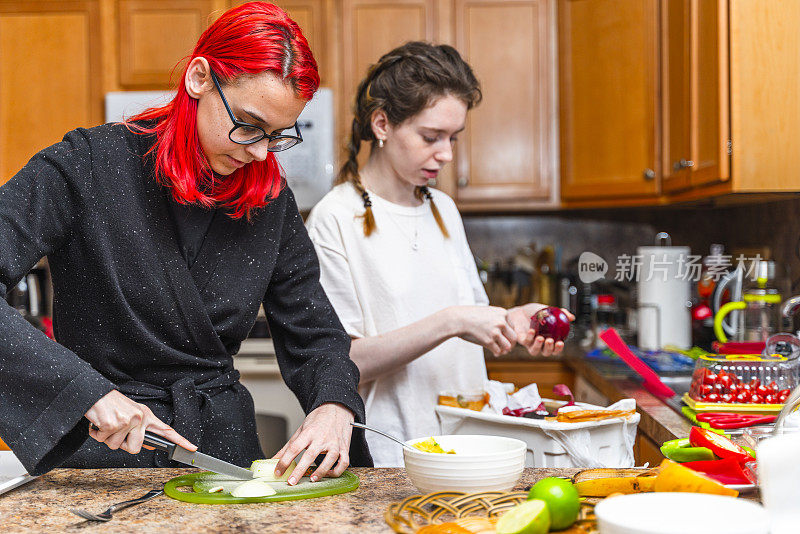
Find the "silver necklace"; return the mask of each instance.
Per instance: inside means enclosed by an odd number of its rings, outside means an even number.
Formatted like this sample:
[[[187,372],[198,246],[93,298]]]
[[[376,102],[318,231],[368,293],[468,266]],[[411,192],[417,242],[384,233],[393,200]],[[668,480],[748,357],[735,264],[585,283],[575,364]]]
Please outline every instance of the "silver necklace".
[[[413,238],[408,235],[401,224],[396,220],[391,212],[387,210],[386,212],[388,216],[410,243],[413,251],[419,251],[418,230],[418,224],[419,216],[415,215],[414,218],[414,229]],[[360,178],[362,183],[364,184],[363,173]]]
[[[413,238],[407,233],[401,224],[397,221],[392,213],[388,211],[386,211],[387,214],[392,221],[397,227],[406,239],[408,239],[411,245],[411,249],[414,251],[419,251],[418,230],[419,216],[417,215],[413,216],[414,221],[414,225]]]

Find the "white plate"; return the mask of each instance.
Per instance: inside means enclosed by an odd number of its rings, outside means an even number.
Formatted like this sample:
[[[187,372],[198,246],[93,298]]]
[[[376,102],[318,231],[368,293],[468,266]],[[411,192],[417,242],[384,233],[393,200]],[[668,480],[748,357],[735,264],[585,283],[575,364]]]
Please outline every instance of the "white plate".
[[[759,504],[746,500],[723,496],[692,493],[677,493],[664,492],[626,495],[605,499],[595,506],[600,534],[768,534],[770,521],[767,511]]]
[[[725,487],[744,493],[752,491],[757,488],[757,484],[726,484]]]
[[[0,451],[0,494],[9,491],[35,478],[37,478],[27,474],[26,470],[11,451]]]

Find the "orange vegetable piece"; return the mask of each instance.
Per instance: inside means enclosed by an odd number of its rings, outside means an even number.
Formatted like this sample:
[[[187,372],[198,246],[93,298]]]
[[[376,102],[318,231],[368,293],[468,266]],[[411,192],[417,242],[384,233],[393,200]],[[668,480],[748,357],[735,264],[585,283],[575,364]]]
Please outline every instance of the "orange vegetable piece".
[[[460,526],[454,522],[445,523],[425,526],[418,530],[416,534],[472,534],[472,531]]]
[[[680,464],[666,459],[660,464],[659,473],[656,477],[654,487],[654,491],[659,492],[682,492],[703,493],[730,496],[734,497],[738,496],[738,491],[728,488],[716,481],[706,476]]]

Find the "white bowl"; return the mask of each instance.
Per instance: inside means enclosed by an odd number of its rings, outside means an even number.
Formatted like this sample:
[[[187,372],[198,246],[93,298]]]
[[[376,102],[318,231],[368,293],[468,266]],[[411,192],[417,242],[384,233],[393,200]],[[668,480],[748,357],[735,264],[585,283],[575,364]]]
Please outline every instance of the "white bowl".
[[[445,450],[455,450],[456,454],[429,453],[417,450],[404,448],[403,452],[406,471],[411,481],[420,492],[427,493],[442,491],[461,491],[469,493],[483,491],[507,491],[512,489],[523,473],[527,446],[523,441],[506,437],[482,435],[445,435],[433,437]],[[410,445],[430,438],[426,437],[409,440],[405,443]]]
[[[768,534],[770,526],[769,516],[765,509],[757,503],[731,497],[705,494],[687,493],[655,492],[619,496],[603,500],[597,504],[594,511],[598,521],[600,534]]]

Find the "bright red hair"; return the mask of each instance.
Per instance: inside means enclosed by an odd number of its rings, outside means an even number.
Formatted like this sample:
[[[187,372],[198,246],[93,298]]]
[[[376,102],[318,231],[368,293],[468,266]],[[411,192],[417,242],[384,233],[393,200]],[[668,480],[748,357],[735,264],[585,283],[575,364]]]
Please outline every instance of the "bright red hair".
[[[148,153],[154,155],[156,179],[171,187],[173,197],[179,203],[195,203],[207,206],[218,204],[230,208],[232,218],[249,217],[253,209],[262,207],[279,194],[284,185],[279,165],[273,152],[263,162],[253,161],[221,180],[214,180],[213,172],[201,148],[197,130],[197,100],[189,96],[184,84],[188,63],[173,100],[163,107],[149,109],[125,121],[129,128],[139,133],[156,135],[155,144]],[[265,2],[250,2],[225,12],[202,34],[189,58],[189,62],[198,56],[205,57],[223,84],[242,74],[256,74],[266,71],[275,73],[292,86],[298,97],[309,101],[318,88],[320,82],[317,65],[307,42],[298,25],[279,7]],[[155,121],[151,128],[132,121]]]

